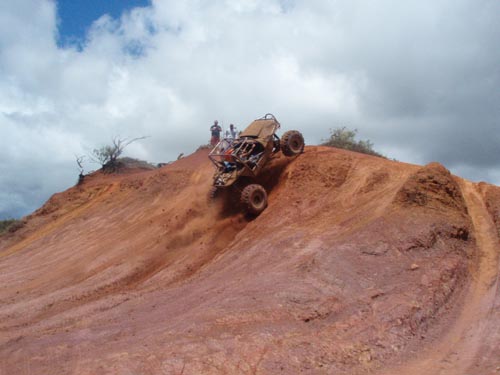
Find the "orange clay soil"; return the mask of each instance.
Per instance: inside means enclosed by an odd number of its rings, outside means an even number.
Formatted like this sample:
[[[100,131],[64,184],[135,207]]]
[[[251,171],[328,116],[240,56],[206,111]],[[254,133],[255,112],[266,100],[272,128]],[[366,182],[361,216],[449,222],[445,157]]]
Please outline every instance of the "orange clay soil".
[[[500,291],[498,287],[500,211],[500,188],[485,184],[475,184],[452,175],[437,162],[421,167],[331,148],[309,147],[296,159],[277,157],[270,162],[262,182],[269,191],[269,207],[257,218],[248,218],[231,206],[229,197],[207,204],[213,169],[204,150],[154,171],[131,170],[110,176],[97,173],[87,177],[82,185],[53,196],[44,206],[27,218],[24,228],[0,238],[0,374],[455,374],[492,374],[500,372]]]

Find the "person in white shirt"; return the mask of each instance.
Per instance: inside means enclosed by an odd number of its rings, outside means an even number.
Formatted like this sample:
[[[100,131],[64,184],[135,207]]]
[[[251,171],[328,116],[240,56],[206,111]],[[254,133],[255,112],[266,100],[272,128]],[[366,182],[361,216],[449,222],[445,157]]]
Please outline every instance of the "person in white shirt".
[[[229,136],[233,139],[236,139],[237,137],[237,133],[238,135],[236,127],[232,124],[230,124],[229,132]]]

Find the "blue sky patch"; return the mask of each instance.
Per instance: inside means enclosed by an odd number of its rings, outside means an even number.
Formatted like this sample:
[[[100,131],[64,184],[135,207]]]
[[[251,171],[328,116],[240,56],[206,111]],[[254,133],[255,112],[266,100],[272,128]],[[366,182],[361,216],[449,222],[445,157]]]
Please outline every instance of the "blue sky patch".
[[[145,7],[151,4],[151,0],[57,0],[58,23],[59,35],[58,42],[59,46],[74,45],[81,45],[85,38],[86,33],[93,22],[105,14],[107,14],[115,19],[119,18],[124,11],[137,7]]]

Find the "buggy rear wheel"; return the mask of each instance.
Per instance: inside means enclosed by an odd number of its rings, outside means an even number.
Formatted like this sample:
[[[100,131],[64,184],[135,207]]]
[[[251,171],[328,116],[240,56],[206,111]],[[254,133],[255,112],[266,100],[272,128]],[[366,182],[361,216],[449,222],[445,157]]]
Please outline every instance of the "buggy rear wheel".
[[[288,131],[284,133],[281,139],[281,148],[285,156],[293,156],[302,153],[304,149],[304,140],[302,134],[298,131],[291,130],[293,131]]]
[[[244,188],[241,194],[241,203],[243,208],[246,212],[251,214],[258,215],[267,207],[267,194],[263,186],[256,184],[250,184]]]

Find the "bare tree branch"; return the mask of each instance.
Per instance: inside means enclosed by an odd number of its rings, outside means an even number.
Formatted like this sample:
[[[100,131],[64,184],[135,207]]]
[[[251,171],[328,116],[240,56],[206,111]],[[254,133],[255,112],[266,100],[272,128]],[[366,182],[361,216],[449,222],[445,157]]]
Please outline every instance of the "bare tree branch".
[[[122,154],[125,148],[132,143],[142,139],[148,138],[148,136],[144,136],[131,139],[122,139],[117,136],[112,139],[112,144],[104,146],[98,149],[94,149],[88,157],[94,162],[101,164],[103,171],[110,173],[115,172],[119,167],[118,159]]]
[[[80,156],[75,154],[76,162],[78,166],[80,173],[83,173],[84,169],[83,164],[84,159],[85,161],[85,155],[80,155]]]

